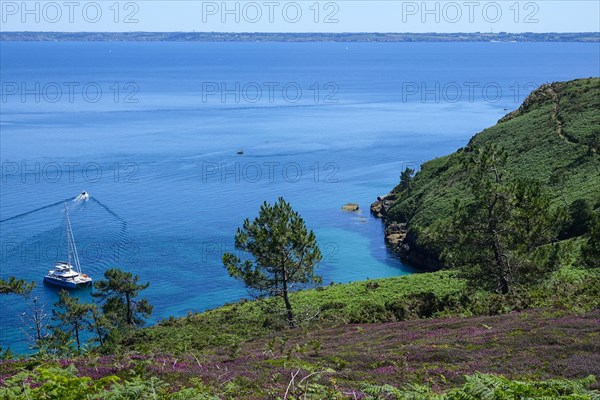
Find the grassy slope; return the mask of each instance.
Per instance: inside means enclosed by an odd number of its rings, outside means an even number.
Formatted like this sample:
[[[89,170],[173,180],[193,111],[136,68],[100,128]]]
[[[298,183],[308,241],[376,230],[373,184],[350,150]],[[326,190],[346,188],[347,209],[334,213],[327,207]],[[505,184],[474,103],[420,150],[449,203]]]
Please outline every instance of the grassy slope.
[[[461,149],[453,154],[424,163],[414,182],[414,189],[410,196],[402,194],[390,211],[391,219],[401,222],[408,221],[412,227],[426,228],[436,219],[448,216],[455,199],[461,199],[470,196],[464,185],[465,173],[461,163],[465,156],[465,150],[492,141],[507,150],[509,155],[507,169],[516,176],[536,179],[546,184],[555,202],[568,205],[578,198],[586,199],[596,208],[600,207],[600,156],[587,156],[588,147],[586,140],[593,133],[600,137],[600,78],[591,78],[562,83],[556,83],[533,92],[519,109],[501,120],[498,124],[481,132],[472,138],[466,149]]]
[[[337,285],[294,293],[291,300],[298,315],[305,315],[301,331],[314,331],[354,323],[381,323],[432,317],[489,315],[536,307],[560,309],[582,312],[600,308],[600,271],[571,268],[566,268],[554,273],[549,280],[524,292],[504,296],[466,288],[466,283],[452,272],[445,271]],[[243,301],[198,314],[192,314],[184,318],[165,320],[155,326],[139,330],[125,340],[123,350],[141,352],[154,352],[180,354],[192,351],[206,353],[236,351],[243,342],[275,335],[285,335],[287,330],[275,322],[282,322],[284,318],[273,316],[271,309],[264,309],[259,302]]]
[[[454,295],[458,296],[466,290],[466,283],[449,272],[441,271],[434,274],[421,274],[336,285],[294,293],[291,298],[297,313],[314,317],[318,313],[316,317],[304,324],[310,326],[324,326],[360,322],[381,322],[394,319],[386,310],[385,304],[391,304],[394,300],[425,292],[430,292],[441,298]],[[241,301],[201,313],[178,319],[165,320],[155,326],[138,331],[134,336],[126,340],[126,346],[137,351],[145,351],[184,352],[190,349],[202,350],[231,345],[246,340],[261,337],[281,328],[276,322],[283,319],[275,317],[258,301]]]

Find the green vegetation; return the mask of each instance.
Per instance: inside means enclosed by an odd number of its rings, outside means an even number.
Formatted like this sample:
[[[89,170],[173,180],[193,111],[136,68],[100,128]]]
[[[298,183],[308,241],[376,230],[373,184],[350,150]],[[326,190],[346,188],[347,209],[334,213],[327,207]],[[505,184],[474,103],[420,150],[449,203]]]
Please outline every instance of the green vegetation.
[[[146,299],[136,300],[140,292],[148,287],[150,283],[139,284],[139,276],[114,268],[106,271],[104,275],[104,279],[94,283],[94,287],[96,291],[93,296],[101,299],[104,303],[102,309],[104,315],[114,327],[120,328],[138,326],[143,325],[145,318],[150,316],[153,308]]]
[[[54,317],[59,323],[60,328],[70,336],[74,336],[78,351],[81,351],[81,345],[80,332],[91,327],[89,320],[92,310],[96,306],[92,304],[80,303],[78,299],[69,295],[69,293],[65,290],[61,290],[59,294],[59,300],[55,305],[55,310],[53,310]]]
[[[436,223],[438,236],[433,239],[442,251],[442,258],[446,266],[459,268],[476,285],[481,285],[501,293],[507,293],[518,285],[526,285],[530,282],[544,278],[547,273],[558,266],[556,254],[557,247],[539,251],[556,240],[561,224],[562,216],[560,212],[551,212],[549,198],[539,182],[528,179],[514,180],[504,171],[507,153],[488,143],[475,151],[465,162],[470,178],[467,186],[474,199],[467,203],[456,201],[454,210],[449,219]]]
[[[584,240],[589,236],[588,216],[600,210],[600,156],[597,151],[597,144],[600,140],[600,132],[597,128],[600,124],[600,78],[590,78],[542,86],[528,97],[519,109],[500,120],[498,124],[477,134],[466,147],[453,154],[424,163],[411,182],[409,191],[402,182],[392,191],[397,197],[388,213],[388,222],[404,222],[408,224],[409,236],[412,240],[410,251],[448,255],[453,252],[436,234],[441,224],[449,223],[456,214],[456,204],[476,205],[482,201],[481,195],[473,192],[473,180],[477,174],[477,169],[464,167],[478,152],[491,144],[505,152],[502,168],[506,178],[505,183],[527,182],[542,190],[548,198],[550,211],[559,215],[568,211],[569,217],[565,222],[560,218],[547,218],[561,233],[559,238],[563,241],[573,239]],[[583,265],[581,253],[576,253],[577,263]]]
[[[422,385],[414,385],[403,390],[399,390],[389,386],[367,388],[366,392],[374,395],[372,399],[393,399],[414,400],[426,398],[433,400],[492,399],[497,400],[526,398],[531,399],[565,399],[588,398],[593,399],[598,398],[598,393],[586,389],[591,383],[595,382],[595,378],[591,376],[576,381],[562,380],[555,380],[539,382],[525,381],[512,381],[501,376],[481,374],[466,377],[467,383],[460,388],[451,390],[442,394],[436,394],[430,387]]]
[[[291,294],[290,298],[298,313],[298,324],[303,331],[356,323],[382,323],[427,318],[440,318],[452,316],[463,316],[493,315],[539,307],[548,308],[568,309],[574,312],[586,312],[600,306],[600,270],[564,268],[553,273],[544,281],[505,295],[469,287],[466,280],[459,277],[455,271],[443,271],[322,287]],[[198,352],[213,352],[228,348],[233,353],[239,352],[239,347],[242,342],[275,334],[285,335],[286,331],[281,314],[274,314],[259,301],[243,301],[179,319],[167,319],[154,326],[131,332],[123,341],[126,349],[144,353],[165,352],[172,354],[186,354],[191,351]]]
[[[600,217],[595,216],[590,225],[590,234],[585,245],[583,246],[582,251],[583,259],[586,266],[593,268],[600,268]]]
[[[29,340],[31,349],[39,351],[35,356],[43,358],[74,355],[96,350],[109,351],[115,348],[121,337],[143,324],[145,318],[150,315],[152,308],[146,299],[138,300],[137,298],[140,292],[149,286],[149,283],[139,284],[139,277],[117,269],[111,269],[106,271],[104,280],[95,282],[96,292],[92,295],[100,299],[100,307],[96,304],[82,303],[65,290],[59,291],[59,300],[54,305],[51,319],[46,313],[43,306],[34,297],[31,312],[21,316],[24,326],[23,331]],[[0,347],[0,359],[13,357],[8,349],[4,353]],[[82,331],[90,331],[93,335],[92,339],[82,336]],[[20,291],[25,283],[19,282],[12,285]],[[100,345],[99,350],[89,346],[94,342]],[[16,282],[12,277],[8,282]]]
[[[34,400],[72,400],[87,399],[112,400],[143,399],[166,400],[219,400],[218,396],[212,394],[212,390],[199,382],[189,388],[177,388],[156,377],[146,378],[135,376],[125,380],[113,375],[95,379],[77,376],[77,370],[71,365],[65,368],[53,367],[39,367],[30,372],[22,372],[4,382],[5,386],[0,388],[0,398],[5,399],[24,398]],[[526,399],[589,399],[594,400],[598,399],[598,393],[587,388],[596,381],[593,376],[575,380],[562,379],[558,380],[536,381],[511,380],[502,376],[480,373],[466,377],[466,383],[460,388],[452,389],[440,394],[434,392],[430,386],[414,384],[399,389],[390,385],[377,386],[365,384],[362,390],[365,400],[419,400],[424,399],[441,400],[488,399],[501,400]],[[340,390],[309,381],[299,381],[298,387],[290,385],[277,399],[295,400],[306,399],[320,400],[325,399],[350,399],[354,398]]]
[[[224,253],[223,258],[223,263],[232,277],[242,280],[247,287],[258,293],[259,297],[280,298],[284,301],[287,323],[293,329],[296,324],[295,317],[289,296],[295,285],[317,284],[321,282],[321,278],[314,273],[314,269],[322,257],[313,231],[308,231],[303,220],[283,198],[279,198],[278,202],[272,206],[265,202],[260,209],[259,216],[251,223],[249,219],[244,220],[243,228],[239,228],[235,237],[235,247],[247,255],[251,255],[255,261],[249,259],[243,260],[231,253]],[[275,307],[272,312],[278,312]]]
[[[403,172],[401,172],[400,178],[400,182],[399,187],[401,191],[410,194],[412,190],[412,188],[414,177],[416,171],[413,169],[407,167]]]
[[[549,387],[552,379],[560,379],[565,384],[591,375],[600,375],[600,363],[595,362],[600,354],[598,311],[575,313],[566,310],[546,309],[500,315],[465,318],[422,319],[382,324],[344,324],[330,328],[320,327],[312,330],[288,329],[280,336],[268,336],[242,343],[240,354],[233,356],[224,348],[173,355],[157,352],[146,354],[131,352],[98,355],[91,353],[78,357],[53,361],[37,357],[0,362],[0,387],[9,387],[16,391],[29,384],[35,389],[39,383],[47,383],[48,393],[56,384],[51,374],[39,379],[37,372],[51,368],[69,371],[70,377],[62,386],[74,387],[67,382],[75,382],[84,387],[94,383],[89,380],[77,380],[73,378],[91,378],[94,382],[104,378],[119,379],[102,394],[112,391],[115,399],[130,393],[132,398],[175,398],[182,390],[212,399],[259,400],[273,398],[348,399],[376,397],[378,388],[399,388],[402,392],[411,393],[425,385],[432,389],[419,398],[428,399],[464,386],[465,378],[477,371],[504,376],[510,380],[525,381],[532,386],[528,395],[542,395],[534,387]],[[520,399],[512,383],[493,385],[500,390],[506,390],[505,398]],[[599,389],[598,383],[586,378],[591,389]],[[592,399],[593,392],[575,398]],[[563,394],[570,393],[565,385]],[[63,374],[56,370],[52,375]]]
[[[25,295],[29,293],[35,286],[35,282],[28,283],[24,280],[11,277],[10,276],[8,280],[0,279],[0,295],[5,294],[14,294]]]

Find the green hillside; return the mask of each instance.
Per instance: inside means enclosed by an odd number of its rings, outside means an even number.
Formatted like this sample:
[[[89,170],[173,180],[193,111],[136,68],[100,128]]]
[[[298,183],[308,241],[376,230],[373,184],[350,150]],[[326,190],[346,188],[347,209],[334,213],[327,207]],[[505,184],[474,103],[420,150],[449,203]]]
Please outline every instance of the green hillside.
[[[431,250],[427,237],[433,223],[449,216],[456,200],[468,200],[470,196],[466,183],[469,177],[462,163],[475,148],[491,142],[505,150],[508,156],[505,168],[514,177],[538,180],[549,192],[553,206],[564,206],[568,208],[575,200],[584,199],[597,210],[600,206],[600,157],[597,150],[600,140],[600,78],[591,78],[544,85],[530,95],[518,109],[501,119],[498,124],[475,135],[466,146],[453,154],[432,160],[423,164],[414,178],[410,192],[397,186],[389,197],[393,202],[387,213],[388,222],[408,223],[409,232],[407,241],[412,242],[412,251],[426,252]]]

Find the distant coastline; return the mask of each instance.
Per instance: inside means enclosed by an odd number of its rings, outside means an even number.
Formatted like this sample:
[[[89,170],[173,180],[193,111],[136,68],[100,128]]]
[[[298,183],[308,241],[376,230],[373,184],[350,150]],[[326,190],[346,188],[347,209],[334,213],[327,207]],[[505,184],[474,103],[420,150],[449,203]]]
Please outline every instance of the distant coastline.
[[[177,42],[195,41],[202,42],[569,42],[600,43],[600,32],[562,33],[455,33],[259,33],[209,32],[23,32],[0,32],[0,41],[154,41]]]

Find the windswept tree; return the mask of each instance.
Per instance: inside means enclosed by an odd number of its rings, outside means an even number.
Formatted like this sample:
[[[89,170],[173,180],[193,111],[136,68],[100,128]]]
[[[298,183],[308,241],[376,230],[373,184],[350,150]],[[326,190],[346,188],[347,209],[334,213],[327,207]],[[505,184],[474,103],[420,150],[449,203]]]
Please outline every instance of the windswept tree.
[[[91,323],[90,319],[92,310],[95,306],[91,304],[80,303],[78,298],[70,296],[70,294],[65,290],[61,290],[59,293],[59,301],[55,305],[56,309],[53,312],[54,319],[59,322],[59,328],[70,335],[70,338],[74,338],[77,346],[78,352],[81,348],[81,343],[80,332],[89,329]]]
[[[151,315],[153,307],[146,299],[137,299],[138,295],[149,286],[149,282],[142,284],[139,283],[139,276],[116,268],[105,271],[104,279],[94,283],[94,287],[97,291],[92,295],[103,300],[102,308],[104,316],[116,327],[130,327],[143,325],[145,319]]]
[[[500,293],[507,293],[514,285],[525,281],[542,277],[551,267],[541,258],[548,257],[547,253],[537,251],[543,246],[550,244],[556,238],[560,220],[565,217],[560,212],[551,212],[549,197],[545,194],[541,185],[535,181],[512,179],[503,168],[507,158],[504,151],[492,144],[487,144],[474,150],[472,155],[464,161],[469,180],[467,187],[473,198],[466,202],[457,201],[452,215],[449,221],[445,221],[435,235],[442,250],[442,258],[445,263],[460,268],[467,277]]]
[[[261,206],[258,217],[253,222],[246,218],[242,228],[238,228],[235,238],[235,247],[249,257],[243,260],[231,253],[224,253],[223,258],[223,263],[231,276],[240,280],[250,289],[261,297],[272,297],[277,296],[283,299],[288,324],[291,328],[295,327],[295,317],[289,295],[298,285],[317,284],[321,282],[321,277],[315,274],[315,267],[322,258],[314,232],[307,229],[304,221],[283,198],[279,198],[277,203],[273,205],[265,203]]]
[[[399,186],[401,191],[406,191],[407,194],[410,194],[412,190],[414,177],[415,173],[415,170],[408,167],[401,173],[400,178],[400,182]]]
[[[0,294],[10,294],[27,295],[35,286],[35,282],[28,283],[22,279],[17,279],[14,277],[9,277],[9,280],[0,279]]]

